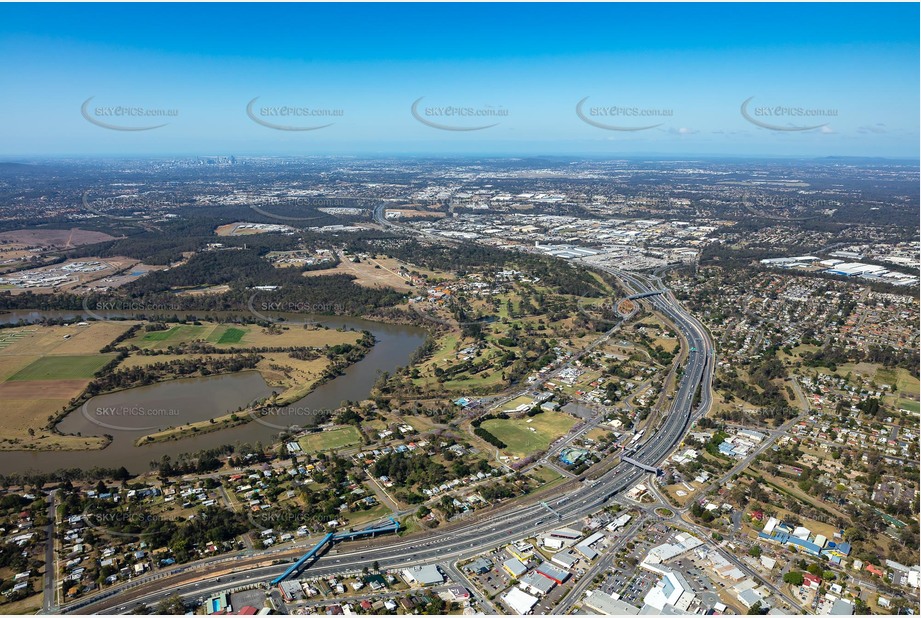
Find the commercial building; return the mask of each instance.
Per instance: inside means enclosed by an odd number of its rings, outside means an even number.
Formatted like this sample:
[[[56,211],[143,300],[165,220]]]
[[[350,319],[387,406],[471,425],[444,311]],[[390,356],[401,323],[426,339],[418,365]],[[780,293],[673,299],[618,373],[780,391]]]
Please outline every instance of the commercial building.
[[[507,549],[513,556],[524,562],[531,558],[534,552],[534,547],[529,543],[525,541],[519,541],[508,546]]]
[[[444,583],[445,579],[438,567],[434,565],[422,565],[401,570],[405,580],[409,583],[413,583],[421,585],[435,585]]]
[[[521,615],[525,615],[529,613],[537,603],[539,599],[529,594],[517,587],[512,587],[506,594],[501,597],[503,602],[516,614]]]
[[[286,580],[278,583],[278,589],[281,594],[283,599],[287,602],[290,602],[303,599],[305,597],[303,589],[300,584],[300,583],[294,580]]]
[[[572,552],[572,550],[566,550],[568,551],[559,552],[551,557],[551,561],[555,564],[565,569],[571,569],[579,561],[579,556]]]
[[[674,538],[674,542],[662,544],[651,549],[646,557],[645,562],[656,564],[667,561],[702,545],[702,541],[691,535],[683,533],[677,533]]]
[[[540,596],[546,595],[557,585],[556,582],[536,572],[532,572],[521,578],[521,586],[528,592]]]
[[[828,613],[831,615],[852,615],[854,612],[854,605],[849,601],[840,598],[833,601]]]
[[[490,571],[493,565],[490,561],[483,558],[478,558],[464,567],[469,572],[480,575],[484,574]]]
[[[527,572],[527,568],[526,565],[516,558],[511,558],[503,563],[503,567],[513,578],[519,578]]]
[[[600,532],[591,535],[576,545],[575,548],[578,551],[589,560],[593,560],[598,556],[598,552],[593,549],[592,546],[600,541],[604,538],[604,534]]]
[[[627,615],[637,615],[640,610],[633,606],[598,590],[588,590],[585,595],[584,604],[599,614],[620,616]]]
[[[540,574],[552,580],[558,584],[562,584],[570,577],[570,573],[554,566],[548,563],[544,562],[535,570]]]
[[[606,529],[613,532],[622,527],[626,525],[631,519],[631,515],[627,514],[624,514],[615,519],[615,520],[606,526]]]
[[[646,569],[661,575],[661,579],[647,594],[644,598],[644,603],[662,612],[667,605],[685,613],[696,596],[690,585],[681,574],[666,568],[644,562],[640,565]]]
[[[582,535],[582,533],[578,531],[568,528],[562,528],[550,531],[549,536],[555,538],[560,538],[566,540],[574,541],[579,539]]]

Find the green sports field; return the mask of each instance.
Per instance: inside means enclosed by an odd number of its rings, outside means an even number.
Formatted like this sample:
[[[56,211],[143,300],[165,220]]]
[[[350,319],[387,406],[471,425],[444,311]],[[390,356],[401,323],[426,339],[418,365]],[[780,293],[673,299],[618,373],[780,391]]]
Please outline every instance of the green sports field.
[[[178,325],[167,330],[153,331],[143,334],[142,341],[158,342],[174,340],[174,342],[189,341],[200,337],[205,330],[204,327],[192,325]]]
[[[506,452],[519,457],[527,456],[537,451],[546,450],[553,441],[569,432],[573,426],[577,424],[578,420],[566,414],[555,412],[543,412],[533,417],[527,417],[504,419],[490,419],[483,422],[481,426],[507,445]]]
[[[226,344],[239,343],[247,331],[237,328],[229,327],[217,337],[217,344]]]
[[[354,445],[359,443],[361,439],[358,429],[353,426],[344,426],[332,430],[309,434],[300,438],[299,443],[302,449],[306,452],[312,452],[329,451]]]

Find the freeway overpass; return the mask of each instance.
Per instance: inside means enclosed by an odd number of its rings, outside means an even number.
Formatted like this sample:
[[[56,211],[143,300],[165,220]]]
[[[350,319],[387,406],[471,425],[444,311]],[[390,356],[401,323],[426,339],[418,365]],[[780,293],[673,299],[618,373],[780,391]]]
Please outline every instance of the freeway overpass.
[[[668,291],[663,289],[657,289],[659,290],[654,290],[635,294],[628,296],[628,300],[637,300],[663,294]]]
[[[657,476],[662,474],[662,470],[656,466],[652,466],[643,463],[628,456],[625,455],[621,457],[621,460],[625,462],[635,466],[643,470],[657,475]]]

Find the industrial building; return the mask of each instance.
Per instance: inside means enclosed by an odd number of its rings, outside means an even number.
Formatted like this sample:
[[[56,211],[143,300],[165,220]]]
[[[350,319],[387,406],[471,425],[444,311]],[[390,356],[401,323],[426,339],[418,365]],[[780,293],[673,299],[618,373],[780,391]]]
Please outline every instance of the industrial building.
[[[292,580],[287,580],[285,581],[281,581],[277,586],[279,591],[286,602],[290,602],[303,599],[305,595],[302,587],[298,581]]]

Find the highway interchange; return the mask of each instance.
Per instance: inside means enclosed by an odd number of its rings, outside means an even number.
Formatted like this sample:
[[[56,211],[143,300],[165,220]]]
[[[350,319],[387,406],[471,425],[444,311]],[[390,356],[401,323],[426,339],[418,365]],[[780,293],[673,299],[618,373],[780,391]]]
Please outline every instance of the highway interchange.
[[[444,571],[454,571],[453,562],[559,526],[571,525],[604,507],[610,499],[626,491],[649,473],[626,462],[620,462],[599,478],[579,483],[570,482],[557,487],[555,496],[542,498],[559,517],[538,502],[526,505],[511,504],[498,511],[463,520],[442,530],[400,538],[386,538],[340,546],[319,557],[308,569],[311,577],[361,571],[376,561],[383,570],[425,564],[439,564]],[[306,551],[303,546],[294,549],[253,552],[190,565],[150,579],[133,582],[101,595],[61,609],[61,613],[127,613],[142,603],[154,604],[173,594],[192,600],[218,591],[264,583],[283,572],[294,558]],[[710,339],[704,326],[681,307],[669,292],[643,299],[674,323],[688,346],[687,362],[668,412],[657,429],[645,432],[645,440],[632,451],[631,458],[656,467],[678,446],[694,420],[709,409],[713,353]],[[601,265],[591,264],[616,276],[636,294],[663,289],[658,277],[629,273]],[[699,406],[692,405],[699,388],[701,393]]]

